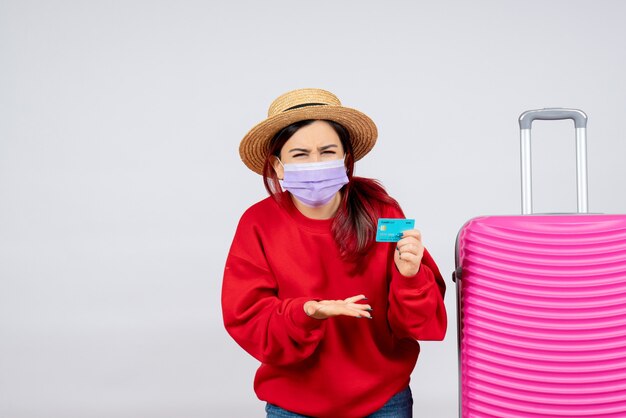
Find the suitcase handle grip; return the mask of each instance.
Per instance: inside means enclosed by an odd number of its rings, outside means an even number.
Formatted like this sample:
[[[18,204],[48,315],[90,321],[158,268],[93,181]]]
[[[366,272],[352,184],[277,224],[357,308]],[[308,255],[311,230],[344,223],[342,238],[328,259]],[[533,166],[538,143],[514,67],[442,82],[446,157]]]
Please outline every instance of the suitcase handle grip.
[[[519,119],[520,129],[531,129],[532,122],[537,119],[542,120],[559,120],[570,119],[574,120],[576,128],[586,128],[587,120],[587,116],[583,111],[576,109],[554,108],[544,108],[546,109],[530,110],[522,113]]]
[[[587,116],[583,111],[576,109],[554,108],[545,108],[547,109],[531,110],[522,113],[519,118],[521,149],[521,169],[522,191],[522,214],[533,214],[532,201],[531,145],[531,127],[532,123],[535,119],[546,120],[552,120],[573,119],[575,123],[576,139],[577,194],[577,209],[578,213],[588,213],[587,167],[586,127],[587,121]]]

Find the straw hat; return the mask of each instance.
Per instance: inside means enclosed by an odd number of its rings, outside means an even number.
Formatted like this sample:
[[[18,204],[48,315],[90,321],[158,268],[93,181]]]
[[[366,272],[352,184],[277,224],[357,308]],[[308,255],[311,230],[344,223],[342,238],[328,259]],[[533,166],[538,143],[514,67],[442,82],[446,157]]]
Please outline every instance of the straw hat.
[[[269,150],[270,140],[282,129],[295,122],[311,119],[316,120],[332,120],[344,126],[349,133],[355,161],[359,160],[373,148],[377,138],[377,129],[375,124],[368,116],[357,110],[342,106],[338,98],[326,90],[307,88],[290,91],[282,95],[272,102],[268,111],[268,118],[256,125],[245,135],[240,144],[239,150],[241,158],[248,168],[257,173],[262,175],[263,166]]]

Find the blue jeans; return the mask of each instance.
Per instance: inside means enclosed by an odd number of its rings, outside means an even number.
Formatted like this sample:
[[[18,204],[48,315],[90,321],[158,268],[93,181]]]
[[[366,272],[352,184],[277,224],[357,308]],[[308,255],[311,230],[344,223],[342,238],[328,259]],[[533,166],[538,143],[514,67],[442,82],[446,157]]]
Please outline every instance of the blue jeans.
[[[393,396],[382,408],[372,414],[369,415],[365,418],[412,418],[412,409],[413,401],[410,387],[407,387],[406,389]],[[266,408],[267,418],[306,418],[306,416],[291,412],[272,404],[267,403]]]

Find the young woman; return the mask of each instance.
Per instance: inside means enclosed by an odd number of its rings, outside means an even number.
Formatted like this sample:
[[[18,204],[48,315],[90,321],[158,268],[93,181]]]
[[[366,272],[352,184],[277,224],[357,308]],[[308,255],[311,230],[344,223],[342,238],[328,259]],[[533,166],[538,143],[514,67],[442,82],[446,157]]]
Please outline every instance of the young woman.
[[[445,284],[435,263],[423,246],[419,230],[407,230],[397,243],[375,242],[378,218],[405,218],[399,206],[376,181],[353,176],[354,163],[371,150],[377,138],[377,130],[372,120],[360,111],[344,107],[333,93],[317,89],[300,89],[283,94],[269,107],[269,117],[257,125],[243,138],[239,149],[242,160],[250,169],[262,175],[270,196],[249,208],[241,218],[226,262],[222,291],[222,305],[225,328],[239,345],[261,362],[254,383],[257,396],[266,402],[267,417],[411,417],[413,400],[408,383],[420,350],[417,340],[442,340],[445,334],[447,322],[444,301]]]

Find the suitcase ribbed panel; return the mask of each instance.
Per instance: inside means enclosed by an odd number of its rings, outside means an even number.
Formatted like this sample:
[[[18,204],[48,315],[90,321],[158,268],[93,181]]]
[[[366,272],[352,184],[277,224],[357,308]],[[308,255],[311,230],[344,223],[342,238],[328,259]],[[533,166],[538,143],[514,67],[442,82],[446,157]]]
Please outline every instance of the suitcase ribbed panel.
[[[462,271],[460,285],[460,356],[462,417],[605,417],[626,417],[626,217],[606,215],[521,216],[476,218],[466,224],[459,234],[458,258]]]

